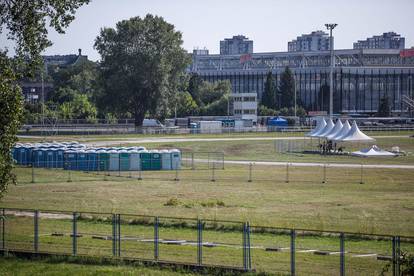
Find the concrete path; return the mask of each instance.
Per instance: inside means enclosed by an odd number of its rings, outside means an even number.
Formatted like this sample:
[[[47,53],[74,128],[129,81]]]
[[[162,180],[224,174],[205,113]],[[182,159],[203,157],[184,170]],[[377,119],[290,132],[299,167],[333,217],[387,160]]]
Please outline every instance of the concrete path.
[[[361,168],[361,164],[343,163],[333,163],[325,164],[327,163],[309,162],[290,162],[268,161],[247,161],[229,160],[225,160],[223,163],[228,164],[247,165],[251,163],[254,165],[278,166],[285,166],[288,164],[292,166],[301,167],[322,167],[326,164],[327,167],[342,168]],[[364,164],[363,167],[365,169],[414,169],[414,165],[382,164]],[[194,159],[195,162],[206,163],[210,161],[206,159]]]

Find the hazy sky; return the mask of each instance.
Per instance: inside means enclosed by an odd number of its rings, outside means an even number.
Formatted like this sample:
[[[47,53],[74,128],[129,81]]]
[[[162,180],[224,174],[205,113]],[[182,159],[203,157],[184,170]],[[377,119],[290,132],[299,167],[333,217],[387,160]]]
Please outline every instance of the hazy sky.
[[[394,31],[406,37],[406,48],[414,46],[414,0],[272,0],[206,0],[202,1],[192,0],[92,0],[89,5],[81,7],[77,12],[75,21],[70,25],[65,34],[61,35],[51,31],[50,38],[54,45],[46,50],[45,54],[62,54],[77,53],[77,48],[82,48],[83,53],[93,60],[99,60],[99,55],[93,48],[94,39],[98,34],[101,27],[114,27],[116,22],[135,16],[143,16],[148,13],[161,16],[183,33],[184,48],[191,52],[194,47],[206,47],[213,53],[219,53],[219,40],[239,34],[243,34],[254,41],[254,52],[287,51],[287,42],[302,34],[320,29],[325,30],[324,23],[336,22],[340,25],[334,30],[335,42],[335,48],[352,48],[352,43],[360,39],[390,31]],[[0,47],[11,46],[1,35]]]

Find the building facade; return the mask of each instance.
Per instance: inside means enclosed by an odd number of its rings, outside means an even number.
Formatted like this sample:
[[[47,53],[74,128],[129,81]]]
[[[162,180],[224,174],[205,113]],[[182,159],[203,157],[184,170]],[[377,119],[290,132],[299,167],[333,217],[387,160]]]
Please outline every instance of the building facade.
[[[309,34],[305,34],[292,41],[288,42],[288,52],[298,52],[319,51],[323,51],[330,50],[330,44],[329,35],[326,33],[322,31],[315,31]]]
[[[335,113],[354,113],[373,114],[377,112],[381,98],[388,97],[391,110],[395,115],[406,115],[410,108],[404,99],[407,97],[413,99],[414,88],[414,54],[396,49],[350,49],[348,50],[335,50],[334,88],[333,100]],[[322,93],[321,87],[329,84],[330,51],[319,51],[317,52],[284,52],[252,53],[247,60],[243,55],[193,55],[192,64],[188,71],[197,74],[207,81],[230,80],[232,87],[233,98],[246,93],[252,93],[256,95],[259,102],[264,90],[266,75],[270,70],[279,83],[281,73],[287,66],[293,71],[297,93],[297,103],[304,107],[307,111],[327,111],[324,102],[329,102]]]
[[[49,70],[58,70],[59,68],[63,68],[74,65],[78,63],[88,59],[87,55],[82,55],[81,49],[79,49],[78,54],[64,55],[59,55],[43,56],[44,66],[46,74],[43,78],[44,80],[39,79],[35,80],[21,80],[20,84],[25,101],[34,104],[38,102],[42,102],[43,98],[47,100],[48,96],[53,90],[53,84],[50,80],[49,82],[47,76]]]
[[[360,41],[354,43],[353,46],[354,49],[404,49],[405,47],[405,38],[400,36],[402,35],[392,32],[388,32],[386,33],[382,33],[384,34],[378,36],[374,36],[365,40],[358,40]]]
[[[249,54],[253,53],[253,41],[242,35],[237,35],[239,36],[234,36],[231,38],[227,38],[221,41],[220,42],[220,54],[223,55],[230,55],[245,54]]]

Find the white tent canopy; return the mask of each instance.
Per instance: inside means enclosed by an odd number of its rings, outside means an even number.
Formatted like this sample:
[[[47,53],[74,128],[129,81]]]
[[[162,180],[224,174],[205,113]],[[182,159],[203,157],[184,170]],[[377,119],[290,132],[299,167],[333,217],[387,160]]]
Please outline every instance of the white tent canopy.
[[[346,142],[371,142],[376,140],[372,138],[360,131],[355,121],[353,121],[352,127],[346,135],[336,139],[336,140]]]
[[[311,136],[316,133],[322,130],[327,124],[324,118],[323,117],[319,119],[317,123],[317,126],[312,130],[308,133],[307,132],[306,136]]]
[[[347,135],[351,128],[350,124],[349,124],[348,120],[346,120],[341,129],[336,135],[330,138],[332,140],[338,141],[339,140]]]
[[[371,148],[360,150],[362,151],[358,151],[352,152],[352,155],[364,157],[392,157],[397,155],[393,153],[383,150],[382,150],[375,145],[374,144]]]
[[[317,132],[312,135],[314,137],[321,137],[319,138],[325,137],[325,135],[329,133],[334,127],[334,124],[331,118],[329,120],[328,118],[327,124],[321,131]]]
[[[338,119],[334,127],[329,133],[325,135],[325,139],[326,137],[329,140],[333,138],[331,137],[333,137],[340,132],[343,126],[343,125],[340,119]]]

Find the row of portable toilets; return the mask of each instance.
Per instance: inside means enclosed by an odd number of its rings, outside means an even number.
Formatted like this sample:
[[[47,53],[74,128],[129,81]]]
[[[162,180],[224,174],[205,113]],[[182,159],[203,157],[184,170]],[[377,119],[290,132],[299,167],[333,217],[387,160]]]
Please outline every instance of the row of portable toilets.
[[[66,170],[97,171],[128,171],[151,170],[175,170],[181,168],[181,153],[178,149],[166,150],[148,150],[144,147],[131,147],[89,148],[82,144],[75,142],[63,142],[61,143],[39,143],[35,144],[25,143],[26,144],[18,143],[12,149],[13,158],[17,164],[26,166],[31,165],[34,167],[57,168],[62,168]]]

